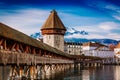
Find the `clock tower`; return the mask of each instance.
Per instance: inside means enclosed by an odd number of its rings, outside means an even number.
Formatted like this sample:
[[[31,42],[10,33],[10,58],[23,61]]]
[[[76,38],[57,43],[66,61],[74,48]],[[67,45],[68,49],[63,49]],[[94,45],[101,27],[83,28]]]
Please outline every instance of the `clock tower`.
[[[66,29],[64,25],[60,19],[56,11],[55,10],[51,11],[51,12],[48,18],[44,24],[43,25],[41,29],[41,30],[43,37],[43,42],[49,45],[62,51],[64,51],[64,35],[66,31]]]

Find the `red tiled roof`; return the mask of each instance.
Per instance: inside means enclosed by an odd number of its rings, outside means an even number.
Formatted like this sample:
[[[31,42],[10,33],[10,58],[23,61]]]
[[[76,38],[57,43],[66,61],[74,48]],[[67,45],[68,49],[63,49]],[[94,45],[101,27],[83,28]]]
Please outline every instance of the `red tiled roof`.
[[[92,42],[86,42],[88,43],[83,43],[83,46],[88,46],[95,47],[104,46],[106,46],[98,43]]]
[[[116,46],[115,48],[120,48],[120,41]]]

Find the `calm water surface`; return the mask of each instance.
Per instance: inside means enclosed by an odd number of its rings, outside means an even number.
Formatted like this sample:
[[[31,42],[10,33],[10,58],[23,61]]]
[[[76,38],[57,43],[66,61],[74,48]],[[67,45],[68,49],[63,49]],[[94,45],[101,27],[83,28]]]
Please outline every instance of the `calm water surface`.
[[[71,70],[62,71],[58,73],[55,73],[50,76],[49,75],[49,79],[47,75],[46,77],[47,78],[43,80],[120,80],[120,66],[103,66],[101,67],[97,67],[85,68],[81,70],[80,69],[78,70],[71,69]]]

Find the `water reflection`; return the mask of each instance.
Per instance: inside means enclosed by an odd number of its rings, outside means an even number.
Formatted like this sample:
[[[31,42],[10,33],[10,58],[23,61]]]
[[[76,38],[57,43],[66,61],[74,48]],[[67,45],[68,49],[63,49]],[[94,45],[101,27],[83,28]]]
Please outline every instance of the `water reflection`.
[[[120,75],[119,77],[120,73],[120,66],[103,66],[101,67],[97,67],[85,68],[81,70],[82,69],[74,70],[75,69],[61,71],[53,73],[54,74],[49,75],[50,78],[49,79],[47,78],[43,80],[120,80]]]

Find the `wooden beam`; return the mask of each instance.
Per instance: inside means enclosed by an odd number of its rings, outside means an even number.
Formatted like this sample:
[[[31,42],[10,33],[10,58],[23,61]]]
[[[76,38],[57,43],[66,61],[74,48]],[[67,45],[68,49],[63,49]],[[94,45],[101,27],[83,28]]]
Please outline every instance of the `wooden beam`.
[[[25,47],[25,52],[28,53],[28,46]]]
[[[0,45],[2,45],[3,41],[3,39],[0,40]]]
[[[44,51],[42,49],[41,52],[41,56],[44,56],[44,53],[43,55]]]
[[[7,49],[6,44],[6,40],[4,40],[4,44],[3,45],[4,49]]]
[[[13,50],[15,48],[16,44],[17,43],[14,43],[11,49]]]
[[[17,43],[15,48],[17,51],[21,49],[19,49],[19,44]]]
[[[41,50],[39,48],[39,53],[38,53],[41,57],[42,55]]]
[[[31,50],[32,52],[30,45],[28,48],[29,53],[31,53]]]
[[[46,51],[44,49],[44,56],[46,56]]]
[[[24,50],[22,44],[19,45],[21,51],[24,52]]]
[[[36,51],[34,47],[32,50],[32,54],[36,54]]]

